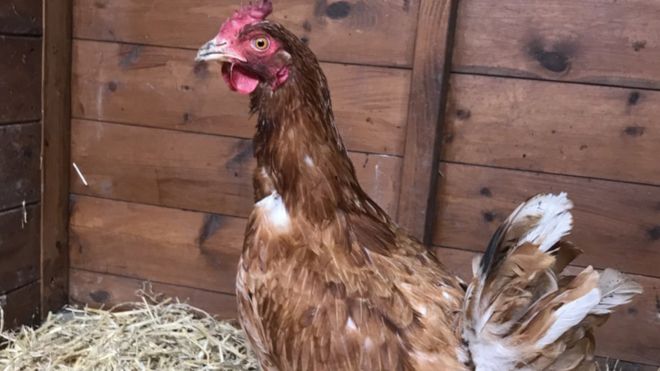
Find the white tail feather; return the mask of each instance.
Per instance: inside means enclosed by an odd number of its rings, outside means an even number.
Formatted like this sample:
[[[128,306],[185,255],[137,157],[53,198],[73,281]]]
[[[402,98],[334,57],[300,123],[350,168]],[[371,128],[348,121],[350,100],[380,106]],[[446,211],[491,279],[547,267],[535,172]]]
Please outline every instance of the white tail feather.
[[[513,219],[513,225],[531,218],[539,218],[534,227],[528,230],[519,240],[518,246],[528,242],[539,246],[540,251],[546,252],[563,237],[569,234],[572,228],[572,216],[569,210],[573,208],[573,204],[567,197],[567,193],[560,193],[559,195],[549,194],[537,195],[526,202],[520,205],[512,215]]]
[[[573,301],[567,303],[563,305],[553,314],[555,318],[554,322],[551,327],[547,330],[543,337],[536,342],[537,348],[542,348],[554,342],[567,331],[582,321],[600,301],[601,297],[600,292],[598,288],[592,288],[588,293]]]
[[[592,314],[606,314],[611,313],[614,307],[629,303],[632,299],[634,295],[642,293],[642,288],[638,283],[633,281],[627,276],[622,273],[612,269],[605,269],[600,275],[598,286],[602,296],[600,302],[591,311]]]
[[[472,258],[472,270],[473,276],[477,276],[479,273],[479,268],[482,257],[481,253],[477,255]]]

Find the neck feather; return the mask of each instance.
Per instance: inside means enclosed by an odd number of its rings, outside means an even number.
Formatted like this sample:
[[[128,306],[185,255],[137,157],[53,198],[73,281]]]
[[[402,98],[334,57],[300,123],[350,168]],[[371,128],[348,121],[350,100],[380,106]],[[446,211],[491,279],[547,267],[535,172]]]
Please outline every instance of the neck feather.
[[[292,64],[288,81],[274,92],[265,83],[252,95],[252,110],[258,114],[258,126],[254,141],[258,168],[255,174],[255,195],[258,200],[274,191],[281,195],[290,214],[303,216],[311,222],[321,223],[334,217],[337,211],[361,211],[376,215],[381,219],[388,219],[385,213],[367,196],[358,183],[354,169],[335,125],[326,79],[313,54],[295,56],[299,62]]]

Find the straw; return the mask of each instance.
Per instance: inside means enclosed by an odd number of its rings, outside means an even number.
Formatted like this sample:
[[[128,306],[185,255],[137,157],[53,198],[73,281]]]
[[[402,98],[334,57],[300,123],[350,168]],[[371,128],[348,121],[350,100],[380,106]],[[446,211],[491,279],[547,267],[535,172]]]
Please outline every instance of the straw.
[[[250,351],[243,332],[230,322],[216,320],[206,312],[175,299],[163,299],[143,291],[140,302],[122,304],[108,310],[101,309],[68,307],[58,313],[50,314],[39,328],[22,327],[17,331],[0,333],[0,370],[258,370],[257,363]],[[0,326],[2,323],[2,314],[0,310]]]

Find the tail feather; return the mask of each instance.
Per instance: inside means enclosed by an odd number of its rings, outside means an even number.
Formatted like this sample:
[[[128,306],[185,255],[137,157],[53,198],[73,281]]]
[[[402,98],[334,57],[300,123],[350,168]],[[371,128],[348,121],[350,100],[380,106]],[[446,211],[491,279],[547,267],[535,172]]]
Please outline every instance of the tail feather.
[[[481,261],[479,275],[486,277],[490,270],[496,269],[498,265],[510,252],[527,243],[535,244],[540,252],[545,252],[557,244],[562,237],[570,233],[573,219],[570,210],[573,206],[572,202],[568,199],[565,192],[558,195],[547,194],[535,196],[518,206],[502,225],[498,229],[493,236]]]
[[[570,233],[573,219],[570,210],[573,205],[564,192],[558,195],[537,195],[519,206],[494,234],[484,255],[479,262],[473,262],[474,278],[466,293],[463,318],[463,336],[477,370],[528,369],[590,369],[593,362],[593,347],[592,328],[604,322],[600,319],[618,306],[629,302],[634,295],[641,292],[640,286],[621,273],[608,269],[600,274],[588,266],[575,277],[560,274],[582,251],[561,239]]]
[[[629,303],[634,296],[641,293],[642,289],[639,284],[620,272],[612,269],[606,269],[601,273],[598,285],[602,297],[598,305],[592,309],[591,314],[602,315],[611,313],[615,307]]]
[[[583,251],[576,247],[571,243],[567,241],[560,241],[557,246],[555,256],[555,260],[553,268],[553,272],[558,275],[575,259],[583,253]]]
[[[557,243],[559,242],[561,238],[569,234],[572,228],[573,217],[569,210],[573,208],[573,204],[567,197],[567,193],[562,193],[558,195],[539,195],[522,204],[515,218],[517,220],[538,220],[533,227],[528,229],[519,240],[518,245],[526,243],[531,243],[538,246],[539,251],[546,252]]]

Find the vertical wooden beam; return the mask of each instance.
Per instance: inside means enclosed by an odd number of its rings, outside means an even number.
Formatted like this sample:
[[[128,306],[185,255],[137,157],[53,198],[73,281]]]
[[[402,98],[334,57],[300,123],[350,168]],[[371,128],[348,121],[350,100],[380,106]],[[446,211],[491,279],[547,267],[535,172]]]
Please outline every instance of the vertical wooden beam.
[[[72,0],[44,0],[43,99],[42,168],[42,229],[41,252],[41,300],[42,318],[50,311],[60,309],[68,300],[68,209],[70,158],[70,87],[72,55]]]
[[[416,38],[407,126],[406,141],[402,174],[401,193],[398,210],[398,222],[414,236],[426,243],[430,243],[431,233],[431,225],[433,221],[437,180],[440,131],[447,94],[454,31],[458,0],[421,0]]]

